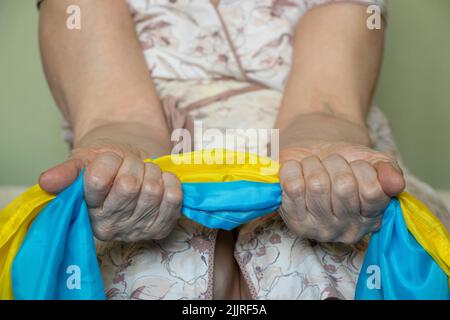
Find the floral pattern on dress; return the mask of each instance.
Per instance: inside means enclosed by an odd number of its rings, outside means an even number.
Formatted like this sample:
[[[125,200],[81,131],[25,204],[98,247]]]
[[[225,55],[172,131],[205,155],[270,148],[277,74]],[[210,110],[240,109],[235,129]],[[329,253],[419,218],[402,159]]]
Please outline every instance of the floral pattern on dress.
[[[309,10],[317,6],[333,3],[354,3],[366,6],[378,4],[383,14],[386,14],[386,1],[382,0],[222,0],[216,7],[208,0],[128,0],[135,21],[137,33],[153,78],[187,80],[193,80],[230,77],[241,80],[250,80],[279,90],[283,89],[290,70],[294,29],[301,17]]]
[[[209,284],[210,280],[210,268],[213,251],[212,246],[215,240],[215,231],[207,229],[185,218],[181,218],[170,236],[163,240],[145,241],[134,243],[112,242],[96,242],[99,262],[105,286],[107,299],[132,299],[137,300],[146,299],[211,299]]]

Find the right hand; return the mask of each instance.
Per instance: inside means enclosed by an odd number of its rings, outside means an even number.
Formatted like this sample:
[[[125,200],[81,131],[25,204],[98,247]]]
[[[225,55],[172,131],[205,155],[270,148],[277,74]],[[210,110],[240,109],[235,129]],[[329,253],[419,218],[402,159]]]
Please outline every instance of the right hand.
[[[129,242],[154,239],[162,239],[169,235],[180,215],[182,199],[181,185],[177,177],[172,173],[162,172],[158,166],[152,163],[144,163],[143,159],[150,157],[146,149],[135,144],[130,144],[126,141],[138,141],[142,138],[125,133],[115,138],[117,130],[109,135],[88,134],[82,138],[67,160],[41,174],[39,181],[40,186],[49,193],[59,193],[76,180],[82,169],[86,168],[84,175],[84,183],[85,197],[94,234],[99,240],[107,241],[114,240]]]

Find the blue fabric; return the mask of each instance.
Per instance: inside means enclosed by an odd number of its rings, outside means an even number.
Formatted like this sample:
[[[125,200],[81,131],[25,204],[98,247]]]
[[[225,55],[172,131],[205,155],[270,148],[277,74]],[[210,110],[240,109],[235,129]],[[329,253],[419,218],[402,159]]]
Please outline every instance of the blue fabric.
[[[281,188],[279,183],[267,183],[247,181],[234,181],[230,182],[214,182],[206,183],[200,182],[182,183],[183,195],[183,206],[182,210],[183,214],[189,218],[198,222],[206,227],[230,230],[240,225],[271,212],[275,211],[281,203]]]
[[[52,300],[59,299],[70,300],[75,299],[88,300],[93,299],[98,300],[105,299],[104,289],[95,249],[93,235],[83,194],[83,174],[80,174],[79,178],[45,207],[33,222],[13,263],[12,272],[13,290],[15,299],[41,299]]]
[[[438,265],[409,232],[404,221],[400,204],[398,200],[393,198],[384,213],[381,230],[372,234],[358,281],[356,289],[355,299],[362,300],[407,300],[412,299],[431,300],[446,300],[450,299],[448,284],[448,277]]]

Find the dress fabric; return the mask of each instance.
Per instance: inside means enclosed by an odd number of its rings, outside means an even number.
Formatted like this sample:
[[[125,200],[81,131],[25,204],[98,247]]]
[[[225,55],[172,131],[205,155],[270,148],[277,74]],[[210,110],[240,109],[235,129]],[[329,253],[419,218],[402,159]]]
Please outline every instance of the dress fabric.
[[[274,124],[291,64],[293,32],[297,23],[306,12],[319,5],[349,3],[367,6],[376,4],[386,16],[386,2],[381,0],[222,0],[217,6],[206,0],[128,0],[129,6],[146,61],[171,127],[192,127],[192,121],[202,120],[203,129],[214,128],[221,130],[253,128],[270,129]],[[275,212],[240,227],[234,255],[254,299],[353,299],[357,280],[367,246],[367,237],[355,245],[320,243],[294,236]],[[162,240],[131,243],[97,241],[97,251],[108,299],[211,299],[213,290],[214,249],[217,232],[182,217],[169,237]],[[380,110],[373,105],[367,120],[375,149],[392,154],[401,161],[388,123]],[[405,169],[408,190],[424,202],[445,222],[449,214],[432,189],[414,177]],[[70,124],[66,123],[64,132],[66,140],[71,143]]]
[[[300,18],[309,10],[320,5],[339,3],[352,3],[366,6],[377,5],[383,15],[386,15],[386,4],[384,0],[239,0],[220,0],[216,6],[208,0],[129,0],[130,9],[134,17],[137,32],[150,70],[154,78],[186,80],[230,77],[236,79],[258,82],[274,89],[282,90],[290,70],[291,62],[293,34],[296,25]]]

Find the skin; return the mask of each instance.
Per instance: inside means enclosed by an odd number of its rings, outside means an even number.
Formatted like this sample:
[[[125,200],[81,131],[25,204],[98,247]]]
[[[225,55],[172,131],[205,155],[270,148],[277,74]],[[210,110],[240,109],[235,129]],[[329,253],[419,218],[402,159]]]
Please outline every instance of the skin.
[[[169,134],[161,107],[135,34],[133,23],[124,0],[45,0],[41,6],[40,21],[40,42],[44,69],[55,100],[65,117],[70,120],[74,131],[74,148],[67,160],[41,174],[39,181],[42,188],[52,193],[58,193],[75,180],[84,167],[85,193],[95,236],[102,240],[133,241],[164,238],[171,232],[180,214],[182,195],[180,183],[174,175],[161,172],[156,165],[141,163],[144,158],[170,153]],[[293,65],[276,125],[281,131],[281,162],[280,179],[283,190],[283,201],[280,213],[289,228],[298,235],[322,241],[353,243],[369,232],[378,228],[381,214],[389,199],[403,190],[404,182],[401,171],[390,156],[372,150],[365,119],[374,91],[381,62],[384,31],[369,31],[365,26],[366,8],[350,4],[319,6],[305,14],[297,28],[294,41]],[[250,298],[233,256],[235,234],[221,232],[216,243],[214,274],[214,298]],[[66,7],[73,4],[79,5],[83,14],[81,31],[70,31],[65,28]]]
[[[323,242],[339,242],[350,244],[357,242],[366,234],[379,228],[383,210],[387,205],[391,196],[398,195],[405,187],[402,171],[392,156],[372,150],[366,122],[366,118],[376,85],[382,59],[384,30],[369,30],[366,26],[366,8],[357,4],[320,6],[310,11],[302,18],[297,27],[294,42],[294,60],[276,125],[280,130],[280,160],[282,165],[279,175],[283,191],[283,198],[280,213],[288,227],[297,235]]]

